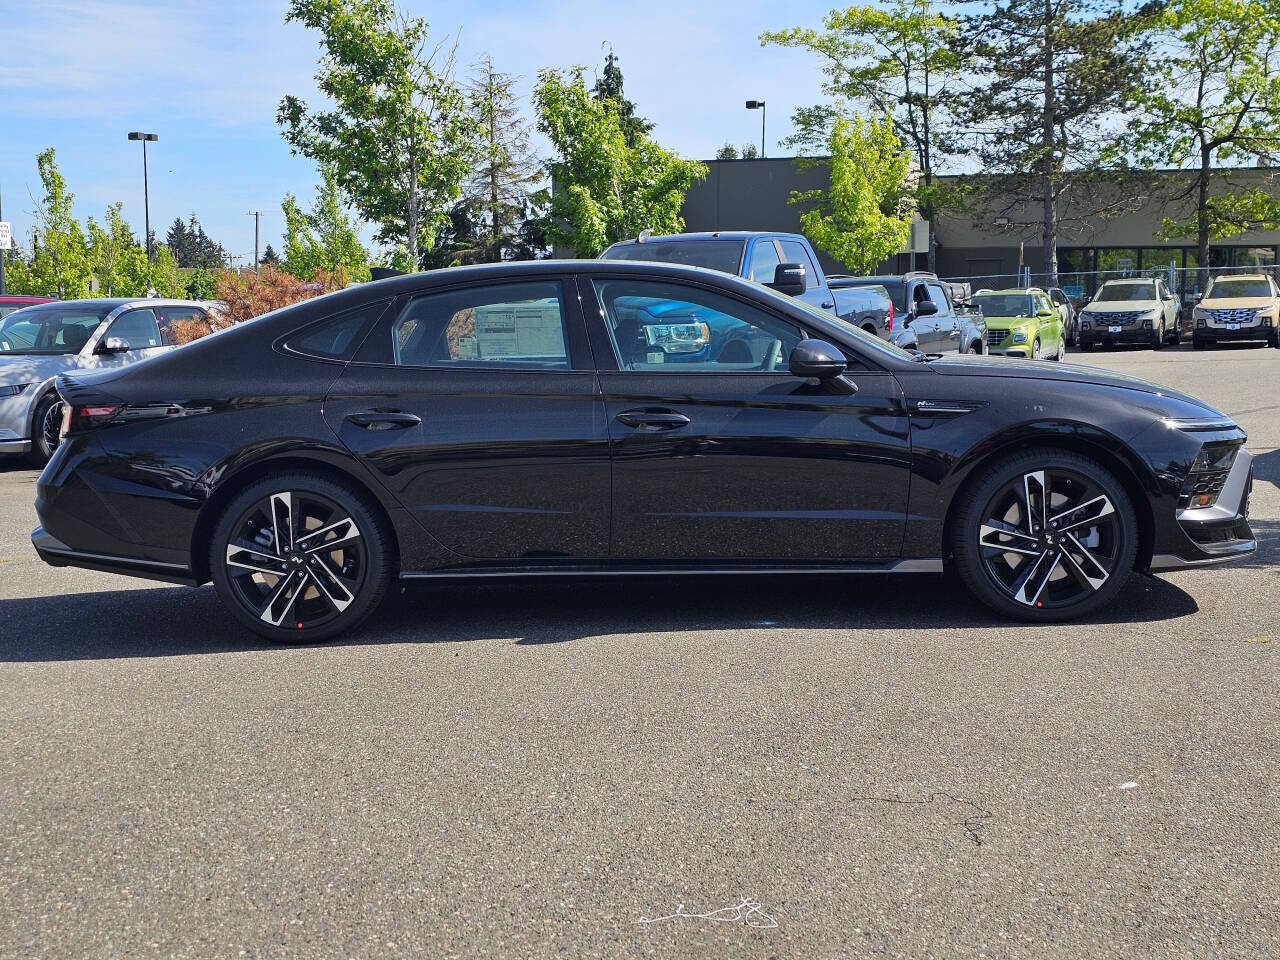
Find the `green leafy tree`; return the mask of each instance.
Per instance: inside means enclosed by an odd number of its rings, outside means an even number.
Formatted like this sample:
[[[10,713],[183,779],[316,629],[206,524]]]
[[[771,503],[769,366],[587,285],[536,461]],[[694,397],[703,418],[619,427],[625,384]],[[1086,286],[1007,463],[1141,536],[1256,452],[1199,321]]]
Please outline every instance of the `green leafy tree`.
[[[736,146],[727,142],[717,151],[715,159],[720,160],[734,160],[739,159],[739,152]]]
[[[1162,55],[1154,62],[1150,79],[1136,91],[1133,117],[1121,149],[1149,166],[1195,170],[1190,187],[1171,191],[1163,198],[1175,214],[1163,220],[1162,233],[1167,237],[1196,237],[1201,290],[1207,286],[1211,239],[1223,239],[1251,229],[1280,229],[1280,201],[1275,190],[1233,185],[1227,175],[1214,175],[1215,166],[1260,158],[1269,159],[1273,168],[1280,153],[1280,6],[1273,0],[1169,0],[1149,22],[1149,31]]]
[[[510,255],[520,228],[527,198],[532,188],[544,175],[531,143],[529,126],[519,115],[514,90],[515,77],[497,71],[491,58],[486,56],[475,65],[467,91],[480,133],[477,163],[465,182],[464,195],[466,208],[480,221],[478,246],[472,259],[478,261],[499,261]]]
[[[603,73],[597,80],[593,88],[593,93],[597,100],[612,103],[618,115],[619,123],[628,147],[634,149],[640,141],[652,132],[654,125],[638,115],[636,105],[625,96],[623,75],[616,54],[610,49],[606,57]]]
[[[100,227],[91,216],[87,222],[89,257],[93,273],[97,279],[99,292],[106,296],[138,296],[144,294],[147,269],[145,249],[138,244],[122,215],[122,203],[108,205],[105,224]]]
[[[220,271],[200,267],[195,269],[187,278],[186,289],[185,293],[187,298],[195,300],[207,300],[216,298],[216,286]]]
[[[872,274],[881,262],[902,249],[908,239],[915,206],[907,180],[911,160],[895,132],[892,118],[887,115],[866,122],[838,115],[828,139],[831,169],[830,189],[793,193],[790,202],[811,206],[801,216],[802,230],[812,243],[859,274]]]
[[[876,114],[892,116],[898,136],[909,145],[920,174],[915,190],[921,215],[929,222],[928,269],[936,269],[935,221],[939,209],[951,204],[951,195],[937,187],[935,167],[948,153],[948,132],[953,125],[956,96],[967,66],[967,55],[955,42],[958,32],[956,19],[939,12],[929,0],[893,0],[885,6],[863,5],[833,10],[823,19],[823,30],[797,28],[761,34],[761,44],[805,49],[821,57],[825,76],[824,93]],[[798,108],[793,114],[794,135],[783,142],[804,154],[827,144],[831,128],[837,117],[832,104]]]
[[[166,244],[159,244],[153,247],[153,255],[151,261],[146,264],[146,292],[154,290],[157,296],[165,298],[183,298],[186,294],[186,284],[175,259]]]
[[[32,251],[30,260],[20,265],[15,265],[6,273],[6,283],[12,292],[39,295],[53,295],[66,299],[89,297],[93,272],[88,242],[80,225],[72,214],[74,195],[68,192],[65,179],[57,167],[55,149],[49,148],[37,155],[37,165],[44,193],[33,212]]]
[[[428,25],[421,17],[409,17],[388,0],[292,0],[287,17],[319,32],[325,53],[316,76],[320,91],[333,105],[331,109],[313,108],[294,96],[283,98],[276,116],[290,147],[334,171],[339,188],[350,198],[364,219],[379,226],[378,240],[389,246],[404,245],[410,263],[417,265],[420,250],[430,248],[451,207],[460,198],[462,182],[471,168],[476,130],[463,93],[454,80],[454,51],[438,45],[428,50]]]
[[[1043,262],[1051,285],[1057,285],[1057,251],[1063,201],[1070,196],[1075,217],[1083,221],[1122,211],[1123,205],[1110,198],[1114,192],[1099,188],[1099,172],[1113,137],[1109,122],[1131,102],[1141,84],[1147,49],[1135,34],[1150,14],[1148,7],[1127,16],[1118,0],[1004,0],[964,19],[963,35],[956,41],[974,58],[978,86],[967,94],[958,108],[970,149],[987,171],[1006,175],[996,188],[1012,207],[1029,201],[1041,207]]]
[[[683,226],[680,209],[689,186],[706,176],[707,168],[703,163],[681,159],[641,133],[633,146],[628,143],[616,104],[611,98],[598,99],[586,88],[583,68],[574,68],[567,77],[558,70],[542,70],[534,95],[540,130],[549,138],[557,156],[550,166],[553,188],[549,201],[548,240],[567,246],[583,257],[595,256],[612,243],[648,228],[660,233],[678,232]]]
[[[318,269],[328,273],[342,273],[350,280],[364,281],[369,279],[369,254],[360,241],[357,228],[343,208],[335,176],[332,170],[323,167],[314,205],[309,212],[301,210],[293,194],[287,194],[282,204],[286,225],[282,269],[301,279],[310,279]]]

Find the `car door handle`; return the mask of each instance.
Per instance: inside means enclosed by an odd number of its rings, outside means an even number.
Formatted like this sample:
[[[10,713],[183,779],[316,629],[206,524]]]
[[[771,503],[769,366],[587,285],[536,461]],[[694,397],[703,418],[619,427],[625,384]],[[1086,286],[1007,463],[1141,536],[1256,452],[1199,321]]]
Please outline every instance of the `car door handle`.
[[[414,426],[421,423],[421,418],[414,414],[400,411],[361,411],[348,414],[345,419],[352,424],[371,430],[378,430],[399,429]]]
[[[820,305],[824,309],[832,309],[835,305],[834,301],[825,301]]]
[[[616,419],[623,424],[640,430],[653,431],[659,431],[677,429],[687,425],[692,421],[686,416],[674,411],[662,409],[636,409],[622,412],[616,415]]]

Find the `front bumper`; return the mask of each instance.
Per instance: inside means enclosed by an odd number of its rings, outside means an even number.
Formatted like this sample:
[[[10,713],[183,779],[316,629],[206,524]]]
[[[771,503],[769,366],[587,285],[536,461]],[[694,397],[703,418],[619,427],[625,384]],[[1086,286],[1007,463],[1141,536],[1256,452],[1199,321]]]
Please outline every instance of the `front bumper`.
[[[1079,344],[1124,344],[1128,343],[1143,344],[1149,344],[1154,334],[1153,329],[1135,325],[1131,327],[1125,327],[1116,332],[1112,332],[1106,327],[1092,326],[1088,329],[1080,329],[1078,335]]]
[[[1253,482],[1253,455],[1242,448],[1238,453],[1216,502],[1211,507],[1178,510],[1176,517],[1182,538],[1165,544],[1165,552],[1154,554],[1150,568],[1152,573],[1224,563],[1251,555],[1257,550],[1257,543],[1249,523],[1249,508]]]
[[[21,394],[0,398],[0,454],[28,454],[32,448],[29,428],[29,420],[35,392],[33,388],[29,388]]]
[[[1275,334],[1276,328],[1259,325],[1253,325],[1233,330],[1221,327],[1196,327],[1193,332],[1194,339],[1204,342],[1250,341],[1261,341],[1270,340]]]

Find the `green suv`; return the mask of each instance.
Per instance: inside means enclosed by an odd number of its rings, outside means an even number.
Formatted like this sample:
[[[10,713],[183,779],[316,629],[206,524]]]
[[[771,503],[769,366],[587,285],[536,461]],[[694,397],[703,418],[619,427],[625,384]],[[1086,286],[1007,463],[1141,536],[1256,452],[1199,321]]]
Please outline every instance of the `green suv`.
[[[1044,289],[1034,287],[1020,289],[980,290],[972,298],[973,305],[980,308],[986,322],[989,354],[1036,359],[1051,357],[1059,361],[1065,359],[1066,347],[1065,332],[1061,315]]]

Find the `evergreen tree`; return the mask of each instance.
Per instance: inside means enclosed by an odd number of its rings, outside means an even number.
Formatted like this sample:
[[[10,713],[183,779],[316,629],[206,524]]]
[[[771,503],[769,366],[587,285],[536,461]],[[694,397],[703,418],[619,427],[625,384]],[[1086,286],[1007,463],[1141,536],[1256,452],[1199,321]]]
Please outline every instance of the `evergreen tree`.
[[[269,241],[261,258],[261,264],[275,266],[280,262],[279,257],[272,244]]]
[[[733,144],[726,142],[716,153],[716,160],[734,160],[739,159],[739,154],[738,150]]]
[[[602,76],[597,79],[593,89],[593,94],[598,101],[608,101],[614,104],[625,140],[628,147],[634,149],[641,139],[652,132],[654,125],[637,114],[635,104],[626,98],[624,92],[624,79],[615,53],[610,49],[607,55]]]

